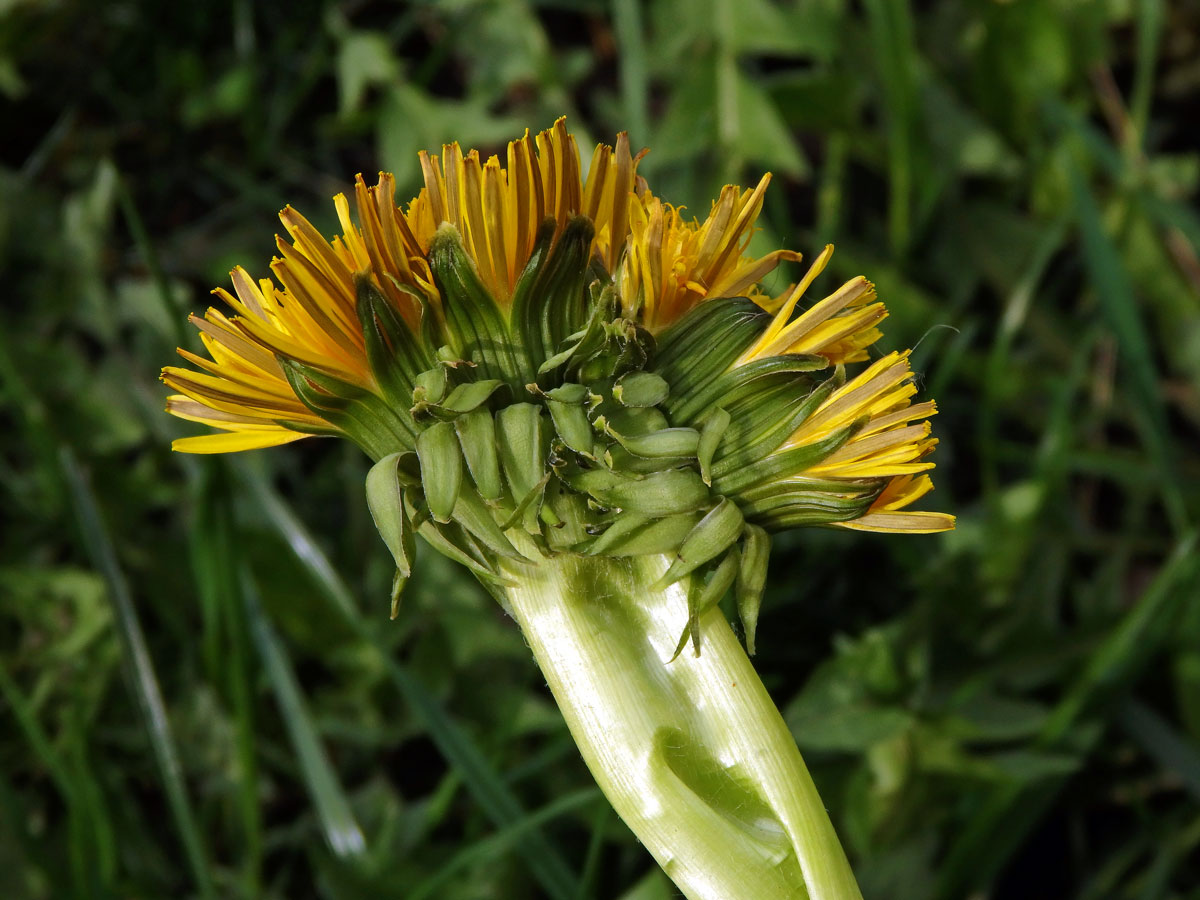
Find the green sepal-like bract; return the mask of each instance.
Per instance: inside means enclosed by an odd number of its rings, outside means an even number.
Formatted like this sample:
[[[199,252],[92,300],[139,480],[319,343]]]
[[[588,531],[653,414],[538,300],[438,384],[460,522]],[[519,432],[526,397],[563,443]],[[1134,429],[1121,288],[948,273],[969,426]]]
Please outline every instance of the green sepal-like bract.
[[[706,484],[711,485],[711,468],[713,459],[719,448],[720,444],[731,421],[731,416],[724,408],[716,407],[711,410],[703,421],[697,446],[696,456],[702,479]]]
[[[486,501],[496,501],[504,496],[504,485],[500,470],[494,419],[491,413],[484,409],[475,409],[458,416],[453,421],[466,464],[481,497]]]
[[[757,624],[768,572],[768,561],[770,549],[770,537],[762,527],[747,523],[743,535],[735,591],[737,609],[744,633],[747,651],[751,656],[755,653]]]
[[[647,371],[634,371],[625,374],[616,381],[612,390],[612,395],[615,400],[625,406],[632,407],[654,407],[666,400],[670,392],[668,381],[660,376]]]
[[[454,426],[448,422],[436,422],[428,427],[416,437],[416,450],[420,463],[422,484],[431,515],[439,523],[448,523],[452,519],[462,483],[462,457]]]
[[[763,460],[728,473],[714,477],[713,488],[725,494],[735,494],[747,488],[770,481],[774,481],[805,470],[813,466],[842,447],[865,424],[860,421],[839,430],[816,442],[787,449],[772,455]]]
[[[509,335],[508,325],[499,307],[480,280],[474,263],[464,249],[458,230],[447,224],[439,228],[430,245],[429,262],[441,299],[450,346],[463,358],[477,364],[484,377],[502,380],[515,389],[524,381],[524,367],[519,363],[516,349]]]
[[[486,379],[481,381],[469,382],[454,386],[444,397],[437,401],[426,400],[419,404],[420,410],[418,416],[431,417],[446,421],[452,421],[458,417],[476,410],[488,401],[493,395],[502,390],[507,391],[507,386],[499,379]]]
[[[883,486],[878,479],[865,479],[859,482],[845,481],[833,482],[810,477],[799,476],[778,481],[771,481],[746,489],[739,494],[739,500],[745,512],[762,524],[778,529],[853,520],[863,515],[878,496]]]
[[[693,391],[700,390],[729,369],[735,361],[760,335],[770,321],[770,315],[748,298],[720,298],[698,304],[658,337],[654,371],[672,386],[672,404],[685,402]]]
[[[457,522],[491,553],[501,557],[518,558],[519,555],[503,532],[492,511],[484,503],[476,491],[469,487],[460,487],[453,510],[453,519]]]
[[[405,494],[405,508],[419,535],[435,550],[470,570],[484,584],[496,584],[504,580],[490,560],[479,551],[478,544],[473,540],[468,540],[465,531],[454,523],[439,524],[430,517],[428,507]]]
[[[742,532],[745,520],[736,504],[728,498],[722,498],[684,538],[668,570],[662,577],[659,587],[664,587],[680,579],[701,565],[721,554],[734,544]]]
[[[356,311],[362,328],[368,363],[372,372],[379,384],[384,398],[398,412],[404,411],[418,374],[432,363],[428,349],[416,337],[399,313],[365,273],[355,273],[354,280],[356,295]]]
[[[726,431],[728,439],[712,466],[712,476],[716,478],[736,472],[762,460],[779,449],[812,414],[833,390],[833,384],[828,381],[810,390],[806,383],[786,382],[766,387],[759,396],[732,407]]]
[[[588,555],[629,556],[673,552],[693,529],[702,515],[698,512],[682,513],[661,517],[646,516],[631,512],[625,512],[614,520],[613,524],[587,547]]]
[[[524,529],[531,534],[541,533],[537,524],[541,496],[548,482],[547,458],[549,441],[541,409],[532,403],[516,403],[501,410],[495,417],[498,455],[502,470],[518,509],[524,510],[522,521]]]
[[[700,478],[698,473],[689,469],[670,469],[665,471],[655,472],[636,479],[619,476],[611,480],[592,479],[595,488],[585,490],[606,506],[654,517],[670,516],[699,509],[710,501],[711,496],[708,488]],[[589,483],[586,476],[581,483]]]
[[[376,527],[393,557],[397,569],[392,592],[393,615],[405,582],[411,576],[415,553],[415,533],[404,508],[404,489],[398,476],[397,467],[402,453],[392,453],[380,460],[369,470],[366,481],[366,492],[369,509]]]
[[[596,427],[611,437],[624,449],[635,456],[650,459],[676,459],[681,461],[696,457],[699,445],[700,433],[694,429],[685,427],[666,428],[641,434],[624,434],[612,427],[605,417],[598,417],[595,423]]]
[[[687,624],[676,646],[671,661],[678,657],[689,641],[693,644],[694,654],[698,657],[701,653],[700,617],[719,602],[735,581],[739,566],[739,553],[734,547],[709,574],[706,579],[694,579],[689,587],[688,598],[688,617]]]
[[[581,329],[588,320],[587,287],[588,260],[594,228],[590,220],[577,216],[570,221],[536,269],[526,271],[530,282],[520,284],[514,294],[511,313],[512,330],[525,350],[531,380],[544,362],[558,351],[563,340]]]
[[[415,377],[412,395],[413,407],[411,411],[415,419],[423,416],[428,408],[441,402],[446,396],[450,386],[449,377],[446,365],[439,363],[429,369],[421,372]]]
[[[688,421],[719,402],[727,406],[734,404],[740,400],[753,398],[760,389],[756,382],[775,376],[788,376],[817,371],[828,367],[827,361],[819,356],[794,354],[759,360],[745,364],[714,379],[701,389],[679,394],[667,404],[670,413],[677,421]]]
[[[335,426],[358,444],[374,459],[382,458],[398,446],[405,447],[412,439],[412,431],[402,414],[376,395],[361,387],[344,381],[310,366],[281,356],[277,358],[285,377],[298,399],[311,411]]]
[[[594,433],[586,412],[594,405],[593,396],[585,385],[574,383],[566,383],[549,391],[541,392],[536,385],[529,385],[531,391],[542,394],[558,437],[569,449],[593,459]]]

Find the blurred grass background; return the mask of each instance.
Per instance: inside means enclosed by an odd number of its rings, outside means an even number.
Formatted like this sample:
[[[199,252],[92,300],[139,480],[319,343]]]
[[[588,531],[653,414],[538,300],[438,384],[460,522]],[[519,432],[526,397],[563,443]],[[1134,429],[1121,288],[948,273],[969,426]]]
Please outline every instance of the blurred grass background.
[[[760,241],[815,252],[828,240],[839,248],[822,288],[864,272],[892,309],[881,350],[917,345],[914,369],[941,409],[934,506],[960,516],[954,534],[904,538],[805,530],[777,539],[757,665],[793,728],[870,898],[1200,898],[1200,585],[1194,527],[1200,508],[1200,6],[1156,1],[699,0],[485,0],[156,3],[148,0],[0,1],[0,809],[0,897],[664,899],[674,892],[593,786],[515,628],[465,575],[426,553],[396,622],[386,619],[390,565],[362,501],[365,461],[350,446],[320,441],[223,460],[172,455],[169,439],[195,430],[165,416],[157,369],[194,340],[185,322],[236,262],[265,273],[279,208],[291,202],[331,233],[334,195],[359,171],[394,170],[406,198],[417,188],[416,151],[453,139],[486,149],[566,113],[582,147],[628,129],[655,192],[703,214],[722,184],[774,171]]]

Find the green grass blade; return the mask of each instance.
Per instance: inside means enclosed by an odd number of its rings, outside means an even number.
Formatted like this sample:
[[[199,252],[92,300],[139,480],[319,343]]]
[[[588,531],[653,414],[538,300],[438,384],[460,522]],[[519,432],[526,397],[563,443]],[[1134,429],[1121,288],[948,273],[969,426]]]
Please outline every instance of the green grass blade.
[[[1072,728],[1085,713],[1098,708],[1113,697],[1114,692],[1131,685],[1172,632],[1173,622],[1184,603],[1193,601],[1200,593],[1200,557],[1196,556],[1197,533],[1192,530],[1177,543],[1171,555],[1143,595],[1091,655],[1086,666],[1045,723],[1041,736],[1042,745],[1052,745],[1068,737]]]
[[[29,702],[13,679],[0,657],[0,694],[8,706],[17,725],[24,736],[39,763],[50,776],[63,799],[69,804],[74,792],[73,779],[38,722]]]
[[[89,841],[94,848],[95,860],[90,866],[90,875],[94,889],[107,894],[116,880],[118,869],[118,839],[115,833],[115,824],[105,801],[102,782],[93,771],[88,754],[89,748],[84,724],[77,721],[72,726],[73,734],[71,741],[69,762],[75,775],[76,795],[80,811],[79,831],[87,831]]]
[[[1196,800],[1200,801],[1200,750],[1180,735],[1165,719],[1152,709],[1139,701],[1131,699],[1122,704],[1117,717],[1122,728],[1166,771],[1173,772]]]
[[[148,734],[173,819],[197,888],[203,898],[216,898],[204,841],[185,786],[182,766],[170,727],[162,694],[127,582],[119,565],[111,539],[86,478],[70,449],[63,447],[59,454],[60,462],[72,499],[86,551],[104,578],[121,639],[125,668]]]
[[[1104,708],[1116,692],[1130,688],[1170,634],[1181,607],[1195,597],[1200,586],[1200,561],[1195,554],[1197,535],[1192,531],[1178,542],[1171,556],[1143,595],[1092,654],[1078,677],[1043,726],[1038,742],[1045,748],[1058,746],[1084,753],[1090,751],[1103,732],[1096,729],[1087,745],[1081,745],[1073,730],[1085,713]],[[941,900],[957,900],[986,884],[1001,870],[1056,799],[1067,779],[1055,777],[1026,790],[1014,780],[1000,784],[974,808],[969,824],[950,847],[939,870],[935,897]]]
[[[592,821],[590,838],[580,878],[580,898],[594,897],[595,891],[594,885],[598,874],[604,846],[609,836],[609,830],[616,814],[609,803],[605,803],[598,807]]]
[[[1045,97],[1041,105],[1042,114],[1050,128],[1068,130],[1079,142],[1079,146],[1086,151],[1089,161],[1096,164],[1110,179],[1119,184],[1135,183],[1134,194],[1142,210],[1161,227],[1178,231],[1187,239],[1194,251],[1200,251],[1200,216],[1187,202],[1165,196],[1153,183],[1138,183],[1144,180],[1140,174],[1130,169],[1126,160],[1105,133],[1056,97]]]
[[[655,868],[651,870],[626,892],[620,896],[619,900],[673,900],[679,895],[674,887],[660,869]]]
[[[366,850],[365,840],[322,744],[297,680],[281,642],[263,609],[253,580],[248,573],[241,580],[241,592],[252,636],[278,704],[304,779],[304,783],[312,798],[323,833],[333,853],[340,858],[360,857]]]
[[[615,0],[613,8],[614,27],[619,49],[620,87],[627,128],[631,136],[630,145],[635,148],[649,140],[648,101],[648,80],[642,15],[639,0]]]
[[[235,734],[236,798],[240,828],[239,840],[246,897],[260,896],[263,858],[263,829],[258,787],[259,783],[253,694],[254,684],[250,661],[250,639],[237,571],[239,555],[235,538],[228,469],[224,459],[202,459],[193,483],[196,518],[189,535],[194,578],[204,616],[203,648],[210,681],[223,686],[233,713]]]
[[[459,774],[480,809],[499,827],[510,826],[528,816],[516,795],[491,765],[483,753],[416,678],[397,662],[373,634],[357,608],[351,592],[336,572],[326,556],[291,509],[265,481],[262,476],[239,464],[237,473],[269,521],[350,627],[376,650],[391,679],[423,725],[445,759]],[[539,829],[534,828],[517,847],[540,885],[556,900],[573,900],[577,894],[577,880],[558,850]]]
[[[18,361],[13,355],[7,337],[11,330],[7,322],[0,319],[0,387],[10,400],[34,455],[37,481],[44,503],[49,510],[58,510],[64,504],[63,483],[55,463],[58,441],[45,404],[31,389]]]
[[[983,379],[983,398],[979,405],[978,426],[981,467],[986,488],[986,496],[992,497],[998,493],[999,479],[995,450],[1000,438],[999,422],[1002,403],[1000,389],[1005,380],[1005,372],[1012,364],[1012,347],[1014,339],[1026,321],[1035,294],[1055,253],[1059,251],[1066,236],[1067,226],[1065,219],[1060,219],[1045,230],[1032,255],[1025,271],[1017,281],[1007,299],[986,363],[987,377]]]
[[[520,801],[492,766],[479,748],[447,713],[421,683],[395,661],[388,658],[385,666],[405,700],[413,709],[447,762],[453,766],[484,813],[499,827],[511,826],[527,816]],[[517,849],[524,858],[531,871],[548,894],[558,900],[569,900],[577,895],[577,880],[558,850],[538,827],[531,827]]]
[[[878,73],[887,129],[887,152],[889,192],[888,227],[892,253],[898,259],[909,244],[914,182],[914,163],[917,108],[916,97],[916,51],[912,37],[912,19],[906,0],[867,0],[864,4],[867,14],[871,44],[879,67]]]
[[[1155,71],[1159,53],[1159,47],[1164,21],[1164,5],[1162,0],[1138,0],[1136,26],[1137,55],[1130,109],[1132,132],[1129,136],[1130,151],[1135,152],[1144,146],[1146,129],[1149,118]]]
[[[119,176],[117,193],[119,205],[133,241],[145,264],[155,284],[155,293],[162,305],[167,318],[172,324],[172,333],[178,347],[189,347],[195,340],[183,311],[176,305],[170,285],[155,248],[124,177]]]
[[[830,135],[827,141],[824,164],[821,168],[818,186],[816,223],[814,233],[818,244],[836,242],[841,235],[846,191],[846,177],[849,152],[849,141],[844,133],[835,133]]]
[[[1148,333],[1138,311],[1131,283],[1116,248],[1102,228],[1099,208],[1078,165],[1072,164],[1070,168],[1070,184],[1081,236],[1084,261],[1090,281],[1121,350],[1131,384],[1131,393],[1141,411],[1137,421],[1148,449],[1160,466],[1163,500],[1176,531],[1181,533],[1187,526],[1189,519],[1180,489],[1170,448],[1170,433]]]
[[[436,874],[414,886],[407,900],[419,900],[439,896],[438,892],[448,884],[461,870],[484,861],[508,850],[531,831],[565,814],[603,798],[598,788],[584,788],[566,795],[500,829],[486,838],[464,848],[445,864]]]
[[[95,816],[79,778],[66,765],[39,723],[31,704],[0,659],[0,694],[24,736],[38,763],[49,775],[67,809],[69,842],[68,853],[75,885],[80,891],[86,885],[103,894],[112,883],[115,872],[115,852],[110,821]],[[21,833],[27,833],[27,827],[22,824]]]
[[[238,478],[253,494],[267,520],[276,530],[308,574],[347,622],[353,626],[362,621],[353,593],[337,573],[327,556],[291,508],[267,483],[264,475],[251,469],[240,459],[231,464]]]

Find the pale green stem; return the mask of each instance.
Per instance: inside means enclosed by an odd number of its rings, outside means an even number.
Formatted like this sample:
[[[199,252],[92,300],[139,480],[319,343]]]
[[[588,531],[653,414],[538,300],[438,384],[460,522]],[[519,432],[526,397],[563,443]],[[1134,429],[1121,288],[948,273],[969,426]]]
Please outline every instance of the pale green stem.
[[[512,585],[505,589],[508,609],[522,630],[586,762],[610,803],[690,900],[769,900],[810,897],[814,900],[861,900],[860,892],[825,809],[791,735],[722,613],[714,608],[701,618],[702,654],[695,658],[690,647],[670,661],[687,620],[686,580],[661,591],[652,587],[667,566],[666,558],[603,559],[564,555],[530,564],[507,563]]]

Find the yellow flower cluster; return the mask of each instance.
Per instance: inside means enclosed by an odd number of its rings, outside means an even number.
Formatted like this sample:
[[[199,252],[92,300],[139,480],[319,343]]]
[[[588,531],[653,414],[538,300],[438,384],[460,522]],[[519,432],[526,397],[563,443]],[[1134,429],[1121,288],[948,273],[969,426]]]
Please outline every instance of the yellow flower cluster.
[[[256,281],[241,267],[232,272],[233,291],[215,291],[234,315],[213,308],[193,319],[210,358],[180,350],[194,368],[166,367],[162,379],[179,393],[168,399],[168,410],[179,417],[213,426],[219,433],[177,440],[176,450],[209,454],[265,447],[337,430],[298,398],[279,360],[294,361],[370,393],[379,388],[368,359],[357,303],[361,279],[367,279],[415,334],[425,315],[443,317],[442,298],[429,261],[431,245],[445,222],[453,226],[495,306],[507,316],[517,287],[539,241],[558,239],[573,219],[584,217],[592,224],[591,258],[608,275],[622,312],[652,333],[660,332],[705,301],[746,296],[772,315],[767,327],[731,368],[787,355],[823,357],[831,367],[866,361],[887,312],[869,281],[856,277],[797,315],[802,299],[829,261],[833,246],[826,247],[799,282],[771,298],[761,284],[781,263],[800,261],[800,253],[782,248],[755,258],[748,250],[770,176],[750,190],[728,185],[702,222],[650,193],[623,133],[613,146],[597,146],[584,176],[576,142],[560,119],[550,130],[508,143],[504,161],[448,144],[439,157],[420,153],[424,187],[404,209],[396,205],[394,177],[381,173],[374,187],[356,179],[357,224],[344,194],[333,198],[343,233],[328,240],[290,206],[279,214],[290,241],[277,237],[279,256],[269,265],[273,277]],[[950,515],[906,511],[906,506],[931,489],[928,455],[935,445],[927,418],[937,412],[933,402],[911,404],[914,388],[906,352],[886,354],[830,393],[782,449],[812,445],[857,422],[857,429],[843,446],[788,482],[888,479],[867,514],[843,526],[882,531],[936,531],[954,527]]]

